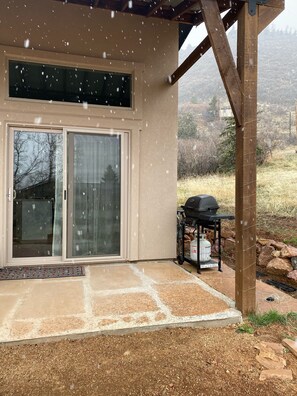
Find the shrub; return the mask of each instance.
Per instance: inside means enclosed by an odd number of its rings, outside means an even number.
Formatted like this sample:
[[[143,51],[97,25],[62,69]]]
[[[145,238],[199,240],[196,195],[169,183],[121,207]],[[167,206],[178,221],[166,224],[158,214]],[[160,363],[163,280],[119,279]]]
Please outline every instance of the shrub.
[[[209,174],[216,172],[218,167],[217,146],[214,141],[204,141],[193,139],[180,139],[178,142],[178,178],[193,177],[193,176]]]

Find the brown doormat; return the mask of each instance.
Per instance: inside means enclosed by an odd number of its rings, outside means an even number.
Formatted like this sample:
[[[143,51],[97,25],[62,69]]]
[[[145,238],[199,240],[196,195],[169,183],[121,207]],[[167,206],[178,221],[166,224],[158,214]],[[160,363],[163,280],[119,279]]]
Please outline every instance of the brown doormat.
[[[25,266],[23,267],[8,267],[0,268],[0,280],[12,280],[35,279],[57,278],[66,277],[71,277],[84,276],[85,272],[84,267],[80,266],[63,266],[41,267]]]

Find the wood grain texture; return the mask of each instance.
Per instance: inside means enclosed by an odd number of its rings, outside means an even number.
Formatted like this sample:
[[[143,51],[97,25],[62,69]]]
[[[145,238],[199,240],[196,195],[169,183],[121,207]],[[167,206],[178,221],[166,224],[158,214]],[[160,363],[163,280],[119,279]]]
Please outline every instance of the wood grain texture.
[[[235,119],[238,125],[242,125],[241,102],[241,83],[232,53],[221,17],[218,5],[217,0],[200,0],[203,16],[207,30],[222,80],[224,84]]]
[[[236,249],[236,261],[235,292],[236,304],[237,308],[241,310],[244,315],[255,311],[256,307],[256,173],[257,117],[257,76],[258,54],[258,19],[259,7],[257,7],[257,15],[252,17],[248,12],[248,6],[246,3],[239,14],[238,25],[238,46],[237,50],[238,58],[238,62],[237,66],[241,82],[242,96],[242,125],[237,125],[236,138]]]

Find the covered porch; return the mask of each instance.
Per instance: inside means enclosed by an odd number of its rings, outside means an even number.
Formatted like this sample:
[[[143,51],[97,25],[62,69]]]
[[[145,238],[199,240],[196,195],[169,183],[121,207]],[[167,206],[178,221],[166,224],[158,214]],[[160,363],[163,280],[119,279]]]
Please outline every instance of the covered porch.
[[[121,14],[121,23],[126,26],[135,18],[137,31],[131,25],[126,53],[119,49],[122,44],[120,31],[116,22],[110,36],[103,34],[105,39],[101,62],[103,67],[121,59],[121,68],[133,77],[136,99],[127,109],[89,108],[79,107],[83,115],[79,118],[74,107],[66,114],[62,114],[60,104],[20,102],[3,96],[2,134],[7,139],[7,130],[14,125],[34,126],[38,125],[52,129],[62,123],[64,135],[76,132],[79,126],[84,126],[84,133],[93,132],[94,127],[113,134],[114,129],[130,135],[130,160],[122,183],[127,202],[121,203],[126,209],[121,236],[122,249],[119,254],[122,264],[106,264],[86,266],[86,276],[82,278],[51,280],[4,281],[0,283],[0,301],[1,341],[8,341],[119,330],[167,326],[219,324],[235,323],[241,320],[240,310],[244,315],[256,310],[256,162],[257,74],[257,36],[284,8],[284,0],[251,1],[236,0],[150,1],[137,2],[127,1],[61,0],[53,3],[62,17],[67,13],[69,21],[74,10],[78,22],[81,16],[76,5],[100,11],[103,20],[109,9],[111,21],[116,13]],[[235,301],[212,289],[200,279],[169,261],[143,261],[174,257],[175,244],[175,208],[176,180],[175,135],[177,104],[177,88],[171,86],[212,46],[237,124],[236,156],[236,273],[232,283]],[[69,42],[53,37],[52,41],[39,43],[41,52],[38,59],[35,51],[27,50],[28,44],[22,35],[17,42],[5,30],[2,37],[3,53],[9,48],[11,58],[31,59],[33,52],[39,62],[49,58],[52,63],[85,65],[86,52],[93,60],[87,65],[91,69],[98,67],[98,48],[88,49],[86,43],[97,42],[94,37],[74,42],[78,47],[68,52]],[[187,60],[174,71],[175,64],[169,56],[177,60],[177,49],[185,39],[191,28],[205,22],[209,36],[194,51]],[[12,209],[13,193],[7,189],[8,181],[2,176],[1,185],[2,243],[1,255],[4,265],[9,261],[4,253],[12,239],[13,229],[12,214],[7,220],[6,211],[8,205]],[[238,62],[234,61],[225,31],[238,21]],[[146,18],[151,18],[145,36],[152,49],[149,60],[141,43],[134,44],[135,33],[144,30]],[[149,42],[153,34],[162,45],[155,54],[155,45]],[[115,41],[112,54],[107,53],[113,35],[120,44]],[[97,18],[92,17],[94,31],[99,31]],[[63,256],[69,262],[72,257],[64,247]],[[65,213],[63,236],[66,242],[67,226]],[[169,195],[166,204],[160,203],[160,196]],[[156,226],[155,218],[163,217],[163,224]],[[152,21],[160,21],[160,34]],[[138,55],[134,54],[133,46],[141,48]],[[6,222],[9,224],[11,234],[8,239]],[[155,216],[146,208],[155,207]],[[20,112],[18,103],[26,103]],[[80,35],[75,24],[73,31]],[[8,60],[3,60],[3,71]],[[66,188],[62,199],[66,201]],[[125,151],[122,159],[129,157]],[[93,264],[99,259],[94,255]],[[85,25],[82,32],[89,31]],[[125,263],[140,260],[135,264]],[[10,158],[13,150],[10,144]]]

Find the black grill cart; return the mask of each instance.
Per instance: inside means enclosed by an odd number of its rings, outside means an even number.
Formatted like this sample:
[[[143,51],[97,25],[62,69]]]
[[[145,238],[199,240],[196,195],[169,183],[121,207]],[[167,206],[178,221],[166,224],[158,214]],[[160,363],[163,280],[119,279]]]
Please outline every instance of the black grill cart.
[[[190,197],[182,207],[178,209],[177,214],[178,223],[177,232],[178,253],[177,258],[179,264],[183,264],[184,260],[196,266],[198,274],[204,268],[211,268],[218,267],[218,270],[221,271],[221,220],[232,220],[236,217],[230,214],[223,214],[217,213],[219,207],[215,197],[204,194]],[[218,240],[218,251],[217,260],[211,259],[205,262],[200,262],[200,235],[208,230],[212,230],[214,233],[214,241]],[[197,240],[197,260],[193,260],[185,255],[184,238],[186,226],[194,227]]]

